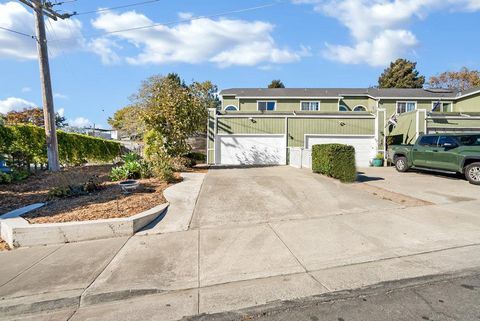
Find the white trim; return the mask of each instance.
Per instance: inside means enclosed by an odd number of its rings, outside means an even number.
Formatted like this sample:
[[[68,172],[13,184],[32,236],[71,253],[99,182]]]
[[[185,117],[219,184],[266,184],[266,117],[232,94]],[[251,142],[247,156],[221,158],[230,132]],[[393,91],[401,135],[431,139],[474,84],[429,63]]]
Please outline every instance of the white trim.
[[[479,120],[480,118],[480,116],[469,116],[471,117],[465,116],[450,116],[446,115],[444,116],[429,116],[426,118],[431,119],[441,119],[458,120]]]
[[[259,133],[261,134],[253,133],[241,133],[243,134],[237,133],[239,134],[217,134],[218,137],[227,137],[232,136],[230,137],[241,136],[273,136],[277,137],[286,136],[283,134],[273,134]]]
[[[461,95],[457,97],[454,98],[454,100],[462,99],[463,98],[473,95],[480,93],[480,90],[476,90],[478,91],[474,91],[474,92],[463,95]]]
[[[277,109],[277,100],[257,100],[256,105],[257,103],[257,111],[272,111],[270,110],[266,110],[268,109],[263,110],[259,110],[259,103],[265,102],[268,105],[269,102],[273,102],[275,103],[275,107],[273,111],[276,111]]]
[[[239,110],[239,107],[234,105],[228,105],[222,110],[227,111],[227,108],[230,107],[234,107],[236,112],[237,111]]]
[[[419,135],[419,124],[420,116],[419,118],[420,111],[418,110],[416,110],[416,135],[415,139],[418,139]]]
[[[214,163],[216,166],[217,162],[217,152],[216,148],[217,144],[218,124],[218,116],[215,110],[214,119],[215,123],[214,124]]]
[[[302,111],[321,111],[321,101],[317,100],[304,100],[302,101],[301,99],[300,104],[300,106],[299,110]],[[303,110],[302,108],[302,104],[305,103],[318,103],[318,110],[314,110],[308,109],[310,110]],[[309,107],[310,109],[310,106]]]
[[[348,97],[366,97],[370,98],[374,100],[378,99],[374,97],[369,94],[339,94],[343,97],[341,98]]]
[[[374,119],[377,117],[371,113],[364,115],[357,115],[353,114],[347,115],[342,114],[346,112],[342,112],[341,111],[342,115],[305,115],[297,114],[296,116],[282,115],[250,114],[246,114],[224,115],[217,115],[217,118],[251,118],[249,117],[256,118],[283,118],[287,117],[304,118],[339,118],[354,119],[358,118],[367,119]]]
[[[314,100],[327,100],[325,99],[335,100],[339,98],[338,96],[333,97],[313,96],[298,97],[292,96],[274,96],[262,97],[246,96],[242,96],[238,98],[241,99],[256,99],[254,100],[260,99],[264,100],[277,99],[295,99]]]
[[[304,147],[302,148],[308,149],[307,146],[307,137],[339,137],[344,138],[342,137],[348,138],[346,137],[361,138],[375,138],[375,135],[369,135],[349,134],[304,134]]]
[[[413,103],[415,104],[415,108],[413,110],[409,111],[405,111],[404,113],[411,112],[417,110],[417,101],[409,101],[403,100],[405,101],[396,101],[396,113],[400,115],[400,114],[404,114],[403,113],[399,113],[398,110],[398,105],[399,103],[403,103],[407,104],[409,103]]]
[[[365,110],[362,110],[366,112],[368,111],[367,107],[366,107],[363,105],[357,105],[351,110],[355,112],[360,112],[355,110],[355,109],[359,107],[363,108]]]

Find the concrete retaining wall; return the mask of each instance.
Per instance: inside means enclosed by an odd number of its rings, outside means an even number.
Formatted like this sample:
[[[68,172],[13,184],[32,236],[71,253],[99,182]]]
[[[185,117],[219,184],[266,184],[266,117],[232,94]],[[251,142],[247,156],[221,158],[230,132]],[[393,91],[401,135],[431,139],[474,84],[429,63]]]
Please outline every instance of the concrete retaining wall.
[[[7,218],[1,220],[1,237],[13,248],[46,245],[67,243],[125,236],[131,236],[161,215],[165,213],[170,204],[166,203],[155,207],[149,210],[127,218],[122,218],[75,222],[44,224],[31,224],[26,220],[21,217]]]

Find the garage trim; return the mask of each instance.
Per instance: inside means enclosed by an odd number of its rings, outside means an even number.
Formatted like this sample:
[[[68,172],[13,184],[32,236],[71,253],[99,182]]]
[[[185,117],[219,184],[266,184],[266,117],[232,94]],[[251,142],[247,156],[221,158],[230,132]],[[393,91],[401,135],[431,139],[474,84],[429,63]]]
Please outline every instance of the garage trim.
[[[346,138],[350,137],[359,138],[375,138],[375,135],[365,135],[345,134],[305,134],[304,137],[304,148],[307,149],[308,149],[307,144],[307,138],[310,137],[342,137]]]

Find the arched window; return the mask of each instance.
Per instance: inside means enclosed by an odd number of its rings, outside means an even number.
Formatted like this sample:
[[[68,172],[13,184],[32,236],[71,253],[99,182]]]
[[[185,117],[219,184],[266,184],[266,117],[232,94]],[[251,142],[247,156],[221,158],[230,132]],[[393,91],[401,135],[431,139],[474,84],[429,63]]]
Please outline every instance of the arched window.
[[[356,106],[353,110],[353,111],[358,112],[366,112],[367,110],[364,106],[360,105]]]
[[[339,107],[339,111],[344,112],[349,111],[348,107],[347,107],[344,105],[340,105]]]
[[[238,108],[236,106],[232,105],[227,105],[229,106],[226,106],[224,110],[227,111],[238,111]]]

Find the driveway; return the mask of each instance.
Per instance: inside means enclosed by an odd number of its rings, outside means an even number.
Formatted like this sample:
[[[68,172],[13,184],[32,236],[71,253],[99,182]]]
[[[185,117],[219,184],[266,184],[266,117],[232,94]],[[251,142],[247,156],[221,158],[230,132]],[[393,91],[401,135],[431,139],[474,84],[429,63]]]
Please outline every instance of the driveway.
[[[452,175],[423,171],[411,171],[404,173],[399,173],[392,167],[387,167],[377,168],[372,167],[359,170],[363,173],[359,177],[367,184],[391,191],[397,193],[403,194],[436,204],[450,204],[480,200],[480,186],[469,184],[461,175]]]
[[[380,198],[349,185],[315,174],[308,170],[301,170],[286,166],[280,167],[246,168],[242,169],[216,169],[210,170],[204,181],[198,200],[191,227],[198,228],[226,225],[248,224],[320,217],[332,215],[358,213],[375,210],[386,210],[400,207],[400,205]]]

